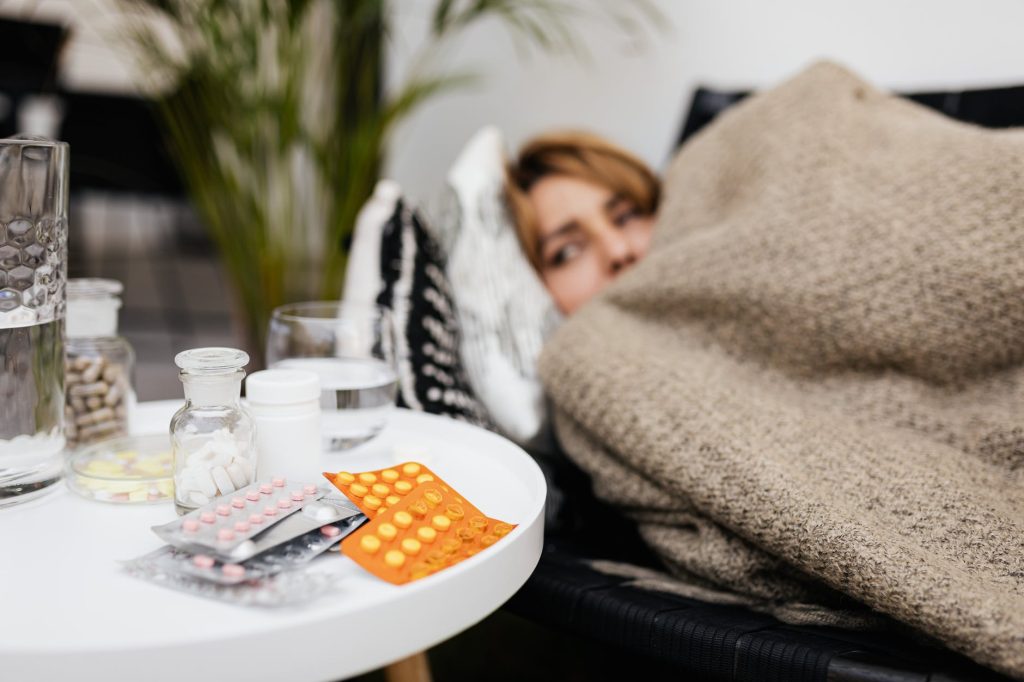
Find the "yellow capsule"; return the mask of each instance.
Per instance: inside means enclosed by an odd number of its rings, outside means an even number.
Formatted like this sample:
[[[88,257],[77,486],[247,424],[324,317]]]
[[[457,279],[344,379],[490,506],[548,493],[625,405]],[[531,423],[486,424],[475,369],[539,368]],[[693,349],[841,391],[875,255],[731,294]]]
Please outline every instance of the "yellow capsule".
[[[392,520],[395,525],[400,528],[407,528],[412,524],[413,520],[412,516],[407,511],[396,512]]]
[[[153,477],[164,475],[168,475],[172,473],[166,463],[158,460],[152,457],[137,460],[134,467],[137,472]]]
[[[488,525],[488,521],[485,517],[481,516],[473,516],[469,521],[471,527],[481,532],[486,530]]]
[[[408,507],[409,512],[418,518],[423,518],[428,512],[427,504],[423,500],[419,500]]]
[[[381,472],[381,478],[388,483],[392,483],[396,481],[399,477],[399,473],[394,469],[386,469]]]
[[[384,506],[381,506],[376,512],[377,515],[381,515],[385,512],[387,511],[388,507]]]
[[[419,528],[417,531],[417,536],[422,542],[431,543],[437,538],[437,531],[433,528],[425,526]]]
[[[514,527],[510,524],[504,523],[497,523],[492,531],[494,535],[500,538],[506,535],[513,530]]]
[[[494,544],[499,538],[493,535],[489,534],[483,536],[480,540],[481,546],[488,547]]]
[[[373,535],[364,535],[360,541],[360,546],[362,550],[369,554],[373,554],[379,551],[382,543],[378,537]]]
[[[401,543],[401,547],[402,551],[409,555],[415,555],[419,553],[422,547],[421,543],[417,540],[413,538],[404,538]]]
[[[416,463],[411,462],[405,464],[402,468],[403,473],[409,477],[413,477],[417,475],[421,470],[421,466]]]
[[[367,487],[359,483],[353,483],[349,488],[349,493],[357,497],[362,497],[368,493],[369,491]]]
[[[471,528],[464,527],[457,530],[456,535],[457,537],[465,542],[469,542],[474,538],[477,533]]]
[[[365,506],[372,510],[378,509],[384,503],[380,498],[373,495],[367,495],[362,499]]]
[[[440,504],[443,499],[441,492],[436,489],[429,489],[424,494],[424,498],[431,507],[435,507]]]
[[[385,500],[388,505],[393,505],[397,504],[400,500],[399,496],[393,495],[388,495]]]
[[[334,479],[335,483],[340,483],[345,485],[349,485],[355,481],[355,477],[350,473],[342,471],[334,475]]]
[[[446,538],[441,544],[441,550],[447,554],[451,554],[458,550],[462,544],[461,540],[454,538]]]
[[[96,489],[105,491],[112,494],[122,494],[126,495],[137,488],[138,483],[130,481],[96,481],[97,486]]]
[[[389,495],[391,491],[390,487],[381,483],[377,483],[372,486],[372,490],[373,494],[383,498]]]
[[[428,564],[429,565],[435,568],[441,567],[448,560],[445,554],[439,550],[434,550],[427,553],[425,559]]]
[[[393,525],[389,523],[382,523],[377,530],[377,534],[383,539],[389,541],[394,539],[397,535],[397,528]]]
[[[406,557],[400,550],[390,550],[384,555],[384,560],[387,565],[395,568],[399,568],[405,563]]]
[[[410,578],[414,580],[425,577],[431,573],[431,568],[426,562],[418,562],[413,565],[410,571]]]
[[[446,508],[446,516],[447,516],[454,521],[458,521],[464,517],[464,511],[462,506],[458,504],[449,504]]]
[[[424,473],[416,477],[416,482],[419,484],[435,480],[433,476],[429,474]]]
[[[432,519],[432,524],[435,529],[442,532],[447,531],[451,526],[451,519],[443,515],[435,515]]]
[[[401,495],[404,495],[411,491],[413,487],[409,482],[405,481],[399,481],[394,484],[394,490]]]
[[[84,468],[85,473],[96,476],[115,476],[124,472],[124,466],[122,463],[104,460],[91,460]]]

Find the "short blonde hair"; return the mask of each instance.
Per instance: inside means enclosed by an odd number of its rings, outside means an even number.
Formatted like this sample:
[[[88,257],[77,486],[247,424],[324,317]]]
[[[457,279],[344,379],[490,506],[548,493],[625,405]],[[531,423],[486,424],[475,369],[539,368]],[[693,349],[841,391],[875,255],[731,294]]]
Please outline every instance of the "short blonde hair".
[[[531,140],[523,146],[516,160],[507,166],[505,194],[521,245],[532,265],[539,270],[540,264],[538,226],[528,195],[532,187],[544,177],[558,175],[576,178],[606,187],[634,204],[641,215],[650,216],[656,213],[660,198],[660,181],[647,165],[636,156],[601,137],[587,132],[570,131],[542,135]]]

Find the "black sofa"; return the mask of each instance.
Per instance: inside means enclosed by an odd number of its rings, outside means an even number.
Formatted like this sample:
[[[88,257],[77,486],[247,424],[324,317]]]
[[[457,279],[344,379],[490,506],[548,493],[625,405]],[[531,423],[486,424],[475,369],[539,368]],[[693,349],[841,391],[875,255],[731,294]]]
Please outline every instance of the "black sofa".
[[[589,565],[596,559],[610,559],[657,567],[657,561],[640,541],[634,527],[592,496],[586,476],[564,459],[541,460],[565,505],[547,532],[543,556],[533,576],[503,608],[533,622],[588,640],[596,647],[617,652],[629,668],[607,670],[607,679],[646,679],[838,682],[937,682],[997,680],[1007,679],[947,650],[892,632],[856,632],[832,628],[790,626],[766,615],[731,606],[723,606],[630,587],[623,579],[600,573]],[[907,97],[962,121],[988,127],[1024,126],[1024,86],[981,90],[911,94]],[[680,146],[725,109],[746,97],[748,93],[697,89],[678,140]]]

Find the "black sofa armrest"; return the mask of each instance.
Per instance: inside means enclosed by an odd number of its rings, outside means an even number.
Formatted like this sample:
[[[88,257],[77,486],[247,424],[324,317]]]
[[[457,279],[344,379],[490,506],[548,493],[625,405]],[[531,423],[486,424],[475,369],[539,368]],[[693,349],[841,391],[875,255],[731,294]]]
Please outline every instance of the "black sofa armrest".
[[[547,547],[534,574],[504,608],[521,617],[635,657],[637,674],[644,673],[644,679],[663,679],[644,670],[649,667],[678,679],[832,682],[976,682],[1007,680],[959,655],[889,632],[857,632],[824,627],[786,625],[773,617],[734,606],[719,605],[632,587],[625,578],[604,574],[591,567],[586,557]]]

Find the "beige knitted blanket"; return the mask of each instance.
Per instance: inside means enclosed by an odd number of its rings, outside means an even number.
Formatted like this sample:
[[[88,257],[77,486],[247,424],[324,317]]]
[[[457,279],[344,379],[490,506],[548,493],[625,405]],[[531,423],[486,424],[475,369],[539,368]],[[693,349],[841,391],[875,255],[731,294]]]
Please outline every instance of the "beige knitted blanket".
[[[654,246],[647,258],[561,327],[542,355],[541,374],[555,406],[558,434],[569,456],[592,475],[597,495],[622,507],[638,521],[643,536],[678,577],[769,601],[848,605],[851,597],[1007,674],[1024,677],[1024,130],[992,131],[964,125],[875,89],[834,64],[819,64],[775,89],[729,110],[682,149],[670,170]]]

